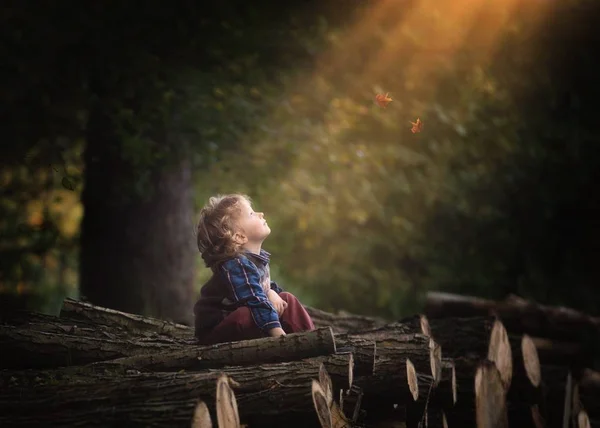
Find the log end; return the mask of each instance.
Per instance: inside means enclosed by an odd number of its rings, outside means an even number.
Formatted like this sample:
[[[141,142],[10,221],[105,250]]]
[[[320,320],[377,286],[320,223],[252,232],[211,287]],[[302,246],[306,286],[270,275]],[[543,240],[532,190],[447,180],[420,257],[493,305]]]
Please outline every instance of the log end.
[[[483,361],[476,370],[475,379],[475,392],[476,412],[477,428],[489,427],[507,428],[508,424],[505,389],[500,372],[492,361]]]
[[[419,391],[417,375],[414,365],[407,357],[406,362],[407,380],[410,392],[414,401],[418,401],[417,400],[419,396]]]
[[[454,363],[450,364],[447,364],[446,370],[450,370],[450,379],[451,385],[452,399],[452,403],[453,407],[456,404],[457,400],[457,388],[456,373],[456,369]]]
[[[223,374],[217,379],[216,402],[216,407],[217,419],[219,428],[237,428],[240,426],[240,422],[236,398],[234,393],[230,385],[230,380],[228,376]]]
[[[439,383],[441,378],[442,364],[442,355],[441,346],[435,342],[431,337],[429,341],[430,361],[431,371],[434,386],[437,386]]]
[[[419,314],[420,324],[420,328],[423,335],[430,337],[432,337],[430,325],[427,316],[423,314],[421,314],[420,316]]]
[[[502,322],[498,318],[494,322],[490,337],[487,360],[494,362],[497,369],[499,371],[502,382],[506,392],[510,387],[513,369],[512,358],[512,352],[507,332]]]
[[[523,335],[521,342],[521,349],[524,366],[527,376],[533,386],[537,388],[541,383],[541,371],[538,353],[535,345],[532,339],[527,335]]]
[[[329,408],[333,400],[333,388],[331,379],[323,363],[321,363],[319,369],[319,384],[325,396],[326,400],[327,407]]]
[[[191,426],[193,428],[212,428],[212,422],[208,408],[204,401],[200,401],[196,404],[195,408]]]
[[[585,410],[580,410],[577,416],[577,418],[578,428],[591,428],[591,424],[588,416]]]
[[[319,420],[322,428],[332,428],[332,417],[328,403],[328,399],[326,393],[323,389],[321,385],[317,380],[312,380],[312,393],[313,403]]]

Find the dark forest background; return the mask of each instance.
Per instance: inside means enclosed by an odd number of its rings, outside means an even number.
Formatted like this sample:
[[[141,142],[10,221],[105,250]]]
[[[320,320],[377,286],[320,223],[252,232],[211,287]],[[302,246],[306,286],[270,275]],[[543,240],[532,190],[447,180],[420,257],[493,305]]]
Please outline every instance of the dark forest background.
[[[327,310],[338,309],[393,318],[419,312],[425,291],[441,290],[500,299],[511,293],[545,303],[567,305],[600,315],[600,154],[599,3],[591,0],[517,0],[461,1],[417,0],[242,2],[150,1],[142,2],[7,1],[2,4],[1,24],[3,69],[1,77],[2,141],[0,152],[0,293],[3,304],[55,313],[64,297],[82,297],[98,305],[190,323],[197,292],[208,276],[195,247],[195,225],[200,207],[214,193],[246,192],[265,213],[273,231],[263,247],[272,253],[273,278],[308,304]],[[385,110],[374,104],[375,94],[389,92],[393,100]],[[423,132],[412,135],[410,122],[418,117],[424,122]]]

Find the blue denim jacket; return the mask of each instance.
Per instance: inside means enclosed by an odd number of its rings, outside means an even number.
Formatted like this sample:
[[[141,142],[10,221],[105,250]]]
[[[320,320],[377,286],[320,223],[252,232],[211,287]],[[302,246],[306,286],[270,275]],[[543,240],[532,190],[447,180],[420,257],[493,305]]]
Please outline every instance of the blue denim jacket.
[[[272,289],[278,293],[283,291],[275,282],[271,281],[269,267],[270,253],[262,249],[259,255],[247,252],[221,263],[216,269],[208,282],[202,287],[199,299],[194,307],[196,336],[203,334],[215,327],[230,313],[241,306],[247,306],[257,327],[266,333],[270,329],[281,326],[277,312],[267,297],[268,290]]]

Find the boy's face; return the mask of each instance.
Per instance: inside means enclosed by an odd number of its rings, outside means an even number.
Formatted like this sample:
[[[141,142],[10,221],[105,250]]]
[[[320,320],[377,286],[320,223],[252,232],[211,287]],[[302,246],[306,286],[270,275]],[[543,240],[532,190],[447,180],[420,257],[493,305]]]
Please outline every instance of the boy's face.
[[[242,238],[244,244],[260,244],[268,237],[271,231],[265,219],[263,213],[254,211],[249,203],[245,200],[240,203],[240,214],[237,223],[239,227],[239,232]]]

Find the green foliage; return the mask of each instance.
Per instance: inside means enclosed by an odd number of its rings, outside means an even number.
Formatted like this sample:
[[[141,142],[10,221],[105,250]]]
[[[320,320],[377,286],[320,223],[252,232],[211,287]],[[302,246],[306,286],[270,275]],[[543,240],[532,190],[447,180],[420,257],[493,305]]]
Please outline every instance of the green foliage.
[[[359,29],[327,34],[330,46],[312,71],[286,81],[279,107],[266,116],[244,143],[200,179],[217,183],[199,195],[204,199],[208,193],[242,191],[252,194],[258,209],[264,211],[274,232],[266,244],[285,281],[313,295],[320,306],[395,317],[418,311],[423,293],[429,289],[443,289],[498,298],[511,292],[555,304],[564,303],[594,311],[598,305],[589,301],[589,282],[594,279],[589,250],[580,238],[593,227],[591,211],[575,207],[575,201],[593,208],[596,198],[577,189],[591,188],[592,171],[600,159],[592,141],[599,136],[592,122],[583,123],[582,113],[560,108],[556,100],[566,91],[573,93],[576,82],[571,77],[566,88],[551,60],[557,57],[553,49],[565,35],[559,31],[550,38],[539,29],[547,11],[528,5],[509,11],[506,4],[495,4],[479,17],[479,23],[469,35],[471,40],[485,40],[490,27],[505,17],[510,24],[499,26],[493,45],[467,43],[456,49],[427,51],[431,42],[416,24],[405,23],[403,36],[393,42],[405,47],[397,57],[384,57],[389,28],[353,36]],[[384,111],[373,104],[374,93],[390,91],[394,100]],[[411,134],[409,122],[418,116],[425,122],[423,133]],[[441,34],[461,25],[450,16]],[[416,79],[427,69],[427,81]],[[571,95],[571,106],[582,99]],[[592,81],[591,73],[583,81]],[[577,231],[577,239],[568,230]]]

